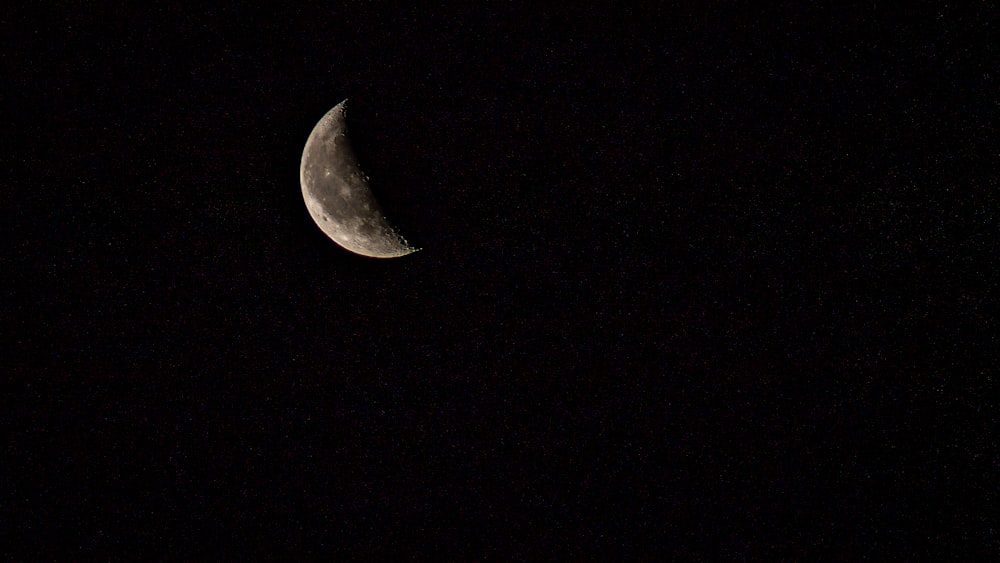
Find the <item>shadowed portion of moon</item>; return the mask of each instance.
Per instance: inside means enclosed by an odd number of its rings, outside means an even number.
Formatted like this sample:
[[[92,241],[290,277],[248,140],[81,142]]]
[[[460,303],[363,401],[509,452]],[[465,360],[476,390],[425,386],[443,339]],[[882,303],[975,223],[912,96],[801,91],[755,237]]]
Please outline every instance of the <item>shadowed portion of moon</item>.
[[[388,258],[403,256],[416,251],[390,226],[369,187],[368,178],[362,172],[348,138],[345,118],[346,104],[346,99],[328,112],[316,125],[308,138],[303,152],[300,170],[300,180],[304,199],[310,215],[323,232],[335,242],[349,251],[369,257]]]

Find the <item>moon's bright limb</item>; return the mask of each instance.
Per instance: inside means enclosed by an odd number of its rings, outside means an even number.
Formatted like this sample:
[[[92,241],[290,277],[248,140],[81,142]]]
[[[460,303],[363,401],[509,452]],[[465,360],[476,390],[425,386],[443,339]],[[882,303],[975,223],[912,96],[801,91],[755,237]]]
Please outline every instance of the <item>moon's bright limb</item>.
[[[300,181],[305,202],[310,215],[323,232],[335,242],[347,250],[367,257],[388,258],[403,256],[416,251],[387,222],[368,185],[368,178],[361,171],[348,138],[345,117],[346,99],[324,115],[311,132],[303,151],[300,169]]]

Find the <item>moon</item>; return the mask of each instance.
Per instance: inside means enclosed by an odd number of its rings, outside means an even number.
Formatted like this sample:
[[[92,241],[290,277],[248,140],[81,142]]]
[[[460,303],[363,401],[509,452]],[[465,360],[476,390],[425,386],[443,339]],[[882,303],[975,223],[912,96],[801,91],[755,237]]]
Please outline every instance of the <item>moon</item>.
[[[408,244],[388,222],[369,187],[368,178],[361,170],[347,134],[346,99],[325,114],[315,126],[308,138],[303,151],[300,169],[300,182],[306,206],[313,220],[328,237],[347,250],[360,255],[376,258],[390,258],[408,255],[418,250]]]

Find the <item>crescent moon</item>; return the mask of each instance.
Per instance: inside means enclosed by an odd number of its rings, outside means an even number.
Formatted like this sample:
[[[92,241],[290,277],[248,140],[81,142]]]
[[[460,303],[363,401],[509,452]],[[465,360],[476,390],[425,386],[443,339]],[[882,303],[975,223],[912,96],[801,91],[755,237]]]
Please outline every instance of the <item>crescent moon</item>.
[[[369,187],[368,178],[361,170],[347,135],[346,99],[324,115],[316,125],[309,136],[302,154],[300,170],[300,182],[306,206],[313,220],[328,237],[347,250],[363,256],[378,258],[400,257],[417,251],[389,224]]]

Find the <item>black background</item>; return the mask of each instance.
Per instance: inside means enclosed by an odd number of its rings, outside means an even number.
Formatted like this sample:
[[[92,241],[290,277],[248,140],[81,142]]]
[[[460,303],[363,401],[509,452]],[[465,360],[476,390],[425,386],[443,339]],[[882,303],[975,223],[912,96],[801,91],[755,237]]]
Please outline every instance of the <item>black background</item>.
[[[306,7],[104,8],[49,2],[2,13],[3,128],[2,267],[5,393],[0,538],[9,551],[32,557],[200,559],[324,555],[370,558],[799,559],[993,553],[998,549],[995,412],[986,392],[995,386],[997,269],[997,58],[995,9],[942,6],[891,11],[871,4],[832,10],[801,2],[770,9],[710,1],[635,10],[593,2],[545,6],[391,7],[358,1]],[[403,259],[373,260],[352,255],[325,238],[307,215],[297,178],[302,147],[316,120],[345,97],[354,147],[391,222],[422,251]]]

